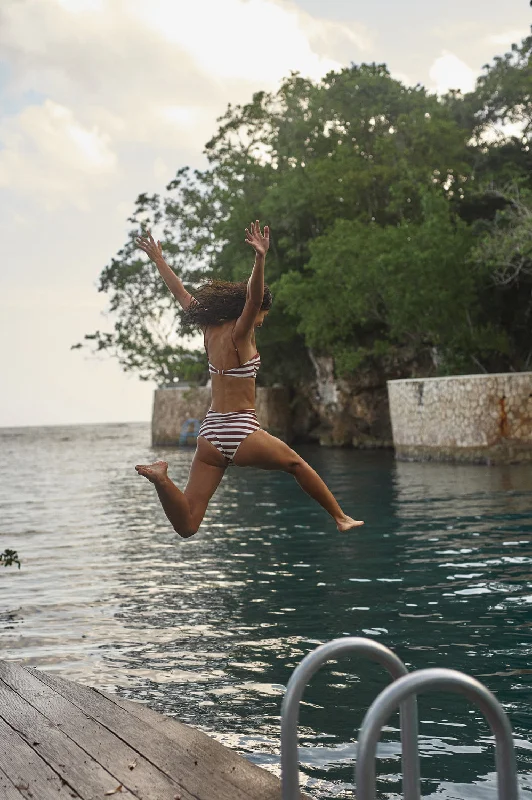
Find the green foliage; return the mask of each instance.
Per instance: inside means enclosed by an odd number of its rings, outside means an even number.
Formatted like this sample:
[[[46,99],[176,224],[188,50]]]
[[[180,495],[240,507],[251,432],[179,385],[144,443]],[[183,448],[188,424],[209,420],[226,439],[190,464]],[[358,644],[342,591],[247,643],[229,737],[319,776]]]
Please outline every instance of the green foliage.
[[[492,64],[485,65],[483,75],[478,79],[475,91],[470,95],[470,103],[476,114],[477,122],[481,128],[487,124],[523,124],[523,137],[529,139],[532,134],[532,35],[528,35],[520,44],[514,43],[509,51],[503,56],[496,56]]]
[[[11,566],[16,563],[20,570],[21,564],[18,555],[17,551],[9,549],[5,549],[3,553],[0,553],[0,564],[3,564],[4,567]]]
[[[509,187],[506,193],[507,205],[498,211],[491,222],[480,229],[477,236],[473,256],[492,277],[495,284],[510,287],[532,278],[532,192],[520,191],[514,187]]]
[[[529,370],[532,366],[532,192],[509,187],[505,193],[508,203],[503,209],[499,209],[491,221],[477,226],[477,238],[471,254],[471,261],[479,275],[482,292],[482,305],[485,317],[507,334],[505,344],[499,348],[503,357],[503,366],[519,370]]]
[[[521,44],[513,44],[510,51],[503,56],[495,57],[493,63],[485,65],[484,72],[478,80],[475,91],[465,96],[462,104],[473,120],[472,131],[475,148],[477,180],[493,183],[502,186],[512,183],[522,185],[532,189],[532,152],[530,148],[532,137],[532,35],[525,38]]]
[[[354,371],[367,358],[381,358],[405,341],[419,351],[436,347],[443,352],[459,345],[469,346],[473,335],[471,316],[475,314],[476,301],[473,276],[466,263],[473,238],[472,232],[463,222],[451,216],[448,203],[441,193],[433,190],[422,199],[422,217],[416,222],[403,221],[396,225],[365,224],[358,220],[338,220],[328,233],[315,241],[311,248],[311,257],[304,273],[288,272],[279,283],[279,294],[311,348],[335,355],[337,370],[340,374]]]
[[[438,372],[523,368],[529,361],[526,331],[530,313],[529,302],[518,294],[529,287],[530,142],[531,125],[530,60],[532,36],[487,67],[474,92],[463,96],[457,91],[439,99],[420,86],[408,87],[393,79],[384,64],[352,65],[315,83],[293,73],[276,93],[258,92],[247,105],[229,107],[205,150],[209,165],[203,172],[180,169],[164,197],[139,195],[127,243],[100,275],[100,291],[108,292],[115,330],[87,335],[84,339],[98,351],[115,355],[124,369],[166,385],[178,378],[203,382],[202,351],[186,352],[182,337],[191,333],[153,265],[144,263],[134,245],[134,236],[149,225],[163,242],[166,259],[191,290],[207,277],[244,281],[249,274],[253,258],[243,242],[243,230],[256,217],[270,224],[272,235],[266,270],[275,302],[259,340],[265,368],[260,378],[290,384],[312,373],[308,348],[334,356],[337,371],[348,376],[369,360],[382,361],[405,347],[431,357]],[[509,122],[522,126],[518,136],[503,133],[495,126]],[[521,191],[517,212],[514,194]]]
[[[196,350],[187,350],[183,348],[179,348],[179,355],[177,359],[176,370],[176,377],[181,381],[187,382],[192,385],[206,385],[209,376],[208,369],[206,362],[205,353],[204,349]]]

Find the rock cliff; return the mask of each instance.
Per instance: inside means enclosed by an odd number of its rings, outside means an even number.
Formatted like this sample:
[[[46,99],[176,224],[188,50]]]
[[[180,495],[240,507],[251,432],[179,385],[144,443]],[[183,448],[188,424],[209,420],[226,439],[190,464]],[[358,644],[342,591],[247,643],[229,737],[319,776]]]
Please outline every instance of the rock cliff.
[[[346,379],[335,377],[334,359],[329,356],[319,356],[309,350],[309,356],[314,368],[315,380],[295,386],[292,407],[293,416],[292,428],[295,439],[301,441],[314,441],[326,446],[353,446],[363,448],[391,448],[393,444],[387,390],[387,380],[415,375],[423,366],[415,361],[410,353],[404,352],[394,358],[390,357],[381,367],[364,367],[355,375]]]

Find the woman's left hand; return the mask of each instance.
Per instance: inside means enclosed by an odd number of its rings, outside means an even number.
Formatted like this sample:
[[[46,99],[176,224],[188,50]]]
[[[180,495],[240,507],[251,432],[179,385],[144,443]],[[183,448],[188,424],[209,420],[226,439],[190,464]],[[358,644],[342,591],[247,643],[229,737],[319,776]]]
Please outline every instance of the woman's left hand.
[[[264,226],[264,234],[261,234],[259,222],[258,219],[255,223],[251,223],[250,228],[246,228],[246,237],[245,241],[252,246],[257,254],[265,256],[269,248],[269,226]]]

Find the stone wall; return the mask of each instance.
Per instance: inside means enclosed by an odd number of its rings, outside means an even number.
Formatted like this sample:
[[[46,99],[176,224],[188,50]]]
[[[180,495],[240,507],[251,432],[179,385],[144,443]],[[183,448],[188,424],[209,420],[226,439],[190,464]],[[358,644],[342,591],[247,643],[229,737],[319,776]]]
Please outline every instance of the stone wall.
[[[505,463],[532,462],[532,373],[528,372],[387,381],[393,437],[397,458],[406,460],[467,461],[477,463]]]
[[[152,446],[178,446],[184,423],[188,420],[202,421],[210,407],[211,399],[211,391],[209,386],[202,387],[173,387],[156,389],[154,393],[152,416]],[[283,387],[256,387],[256,409],[259,422],[264,429],[286,441],[291,441],[291,414],[288,390]],[[193,432],[194,425],[190,424],[190,444],[194,438]]]

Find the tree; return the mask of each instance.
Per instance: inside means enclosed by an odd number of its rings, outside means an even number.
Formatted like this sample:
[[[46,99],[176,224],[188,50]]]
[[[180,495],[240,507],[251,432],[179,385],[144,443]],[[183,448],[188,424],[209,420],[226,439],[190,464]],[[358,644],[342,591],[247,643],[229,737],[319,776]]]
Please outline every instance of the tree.
[[[430,355],[437,347],[443,371],[451,364],[456,369],[457,356],[492,346],[498,340],[493,331],[476,323],[479,313],[474,274],[466,266],[473,239],[472,229],[452,214],[448,202],[440,191],[433,189],[422,197],[422,217],[415,222],[403,221],[397,225],[365,224],[358,220],[339,220],[329,232],[314,242],[305,273],[288,272],[280,281],[280,294],[290,312],[297,319],[298,327],[311,347],[334,356],[338,374],[346,375],[358,369],[366,359],[377,360],[398,350],[407,343],[417,353]]]
[[[113,353],[125,370],[138,372],[141,378],[166,383],[182,376],[188,360],[177,337],[188,333],[180,314],[154,269],[142,261],[134,245],[134,237],[146,224],[160,230],[170,265],[193,286],[210,275],[232,280],[243,279],[250,273],[249,255],[241,245],[241,232],[251,217],[267,219],[274,233],[267,278],[274,286],[284,273],[303,270],[308,260],[310,243],[341,219],[353,219],[385,225],[416,218],[420,212],[421,191],[427,182],[441,184],[452,174],[468,170],[464,155],[464,134],[446,110],[421,87],[408,88],[391,77],[383,65],[354,66],[329,75],[317,85],[294,74],[286,80],[277,94],[257,93],[250,104],[227,109],[217,133],[205,147],[210,167],[203,171],[179,170],[165,197],[140,195],[131,222],[133,227],[123,248],[101,274],[99,290],[111,293],[110,311],[117,315],[113,333],[94,332],[84,338],[96,344],[96,351]],[[275,303],[261,343],[267,374],[272,381],[305,374],[310,368],[305,341]]]
[[[476,224],[476,240],[471,255],[471,262],[478,277],[479,285],[478,295],[484,318],[505,333],[505,343],[498,354],[493,352],[487,362],[488,371],[518,370],[529,370],[532,365],[532,191],[519,189],[516,185],[507,187],[503,194],[506,204],[488,221],[479,220]]]
[[[532,136],[532,35],[525,38],[521,44],[514,43],[507,54],[495,57],[492,64],[485,65],[474,90],[463,98],[463,105],[472,123],[471,130],[475,156],[475,175],[478,183],[494,183],[501,187],[513,182],[532,190],[532,153],[530,148]]]
[[[134,245],[135,234],[148,225],[157,231],[171,265],[192,288],[207,277],[243,281],[250,272],[249,254],[242,244],[242,233],[251,218],[267,221],[273,231],[266,277],[274,293],[274,305],[260,339],[265,368],[260,379],[291,384],[313,373],[308,347],[319,348],[335,358],[338,370],[348,376],[365,361],[407,346],[438,354],[439,370],[491,369],[495,364],[517,369],[527,362],[524,330],[528,312],[524,306],[517,320],[508,313],[509,299],[518,289],[515,280],[510,288],[495,279],[494,258],[521,236],[526,237],[526,217],[508,210],[507,179],[519,189],[530,182],[530,37],[503,58],[497,58],[469,95],[453,92],[440,100],[420,86],[406,87],[381,64],[352,65],[315,83],[293,73],[276,93],[258,92],[247,105],[228,107],[213,138],[205,145],[208,167],[200,172],[181,168],[163,196],[139,195],[126,245],[102,272],[99,289],[110,294],[110,312],[115,315],[114,332],[96,332],[85,337],[98,351],[116,355],[123,368],[163,384],[191,375],[200,382],[208,377],[201,350],[187,351],[180,338],[191,333],[153,266],[144,263]],[[495,124],[521,121],[524,136],[485,137]],[[519,288],[528,273],[521,268]]]

